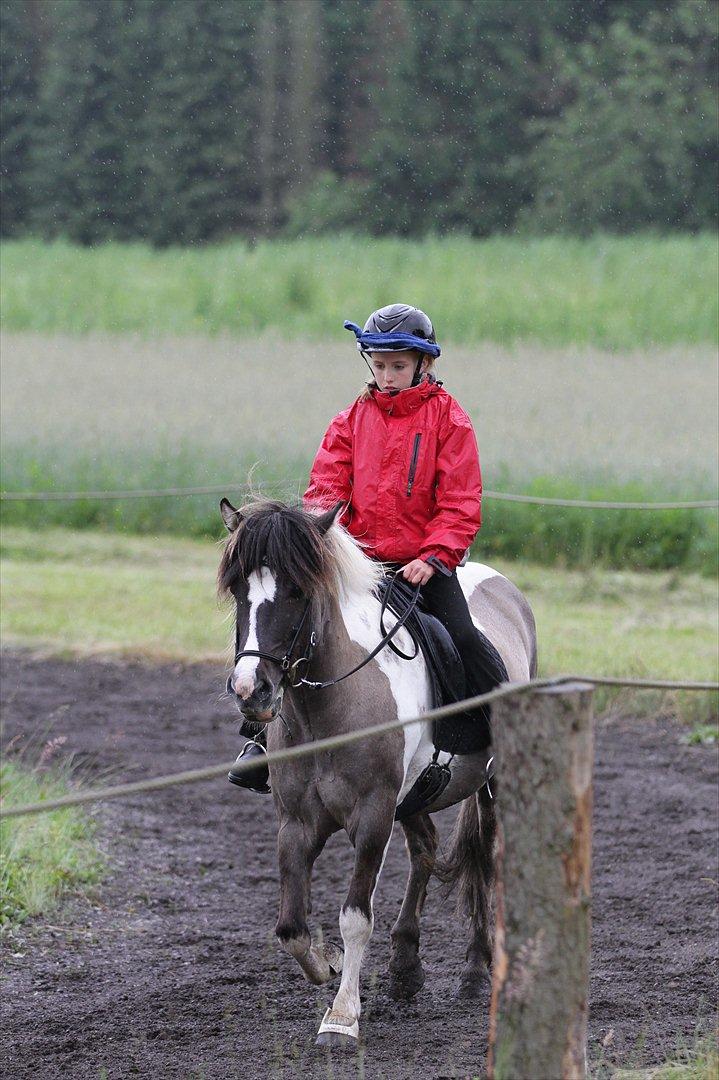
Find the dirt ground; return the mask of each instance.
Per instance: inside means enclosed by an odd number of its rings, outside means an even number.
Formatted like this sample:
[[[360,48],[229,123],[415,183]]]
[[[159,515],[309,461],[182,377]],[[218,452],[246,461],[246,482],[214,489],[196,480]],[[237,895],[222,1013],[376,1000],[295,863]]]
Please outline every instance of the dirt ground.
[[[403,891],[406,863],[400,830],[396,829],[375,899],[376,923],[363,971],[363,1041],[356,1055],[339,1057],[314,1047],[315,1031],[334,990],[311,987],[273,939],[277,894],[273,800],[215,781],[104,804],[97,812],[102,842],[111,859],[109,876],[93,901],[74,899],[46,920],[37,920],[2,943],[4,1062],[7,1077],[184,1077],[379,1078],[478,1076],[486,1047],[487,1001],[463,1002],[455,997],[467,932],[432,889],[424,916],[422,953],[427,973],[427,985],[411,1005],[393,1003],[385,993],[390,931]],[[604,721],[597,729],[590,1055],[597,1076],[610,1075],[612,1064],[652,1064],[666,1059],[682,1037],[691,1042],[698,1022],[709,1031],[717,999],[717,775],[715,750],[681,745],[675,721]],[[232,758],[238,745],[233,707],[221,698],[222,672],[210,668],[48,660],[6,653],[3,665],[4,741],[16,747],[46,731],[68,737],[62,752],[73,753],[91,782],[133,780]],[[339,835],[329,845],[315,872],[315,916],[329,937],[339,940],[337,917],[351,862],[350,848]],[[445,837],[453,811],[438,818]]]

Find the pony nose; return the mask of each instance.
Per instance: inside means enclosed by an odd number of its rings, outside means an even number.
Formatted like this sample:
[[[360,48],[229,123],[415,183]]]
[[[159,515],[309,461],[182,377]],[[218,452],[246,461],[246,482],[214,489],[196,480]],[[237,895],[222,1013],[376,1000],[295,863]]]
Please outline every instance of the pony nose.
[[[253,693],[255,689],[255,680],[253,676],[243,675],[236,676],[231,675],[229,682],[232,692],[239,698],[246,701]]]
[[[268,679],[262,677],[256,678],[251,675],[242,675],[235,677],[233,672],[228,678],[226,688],[228,694],[233,694],[245,702],[250,698],[259,703],[263,703],[270,700],[272,696],[272,687]]]

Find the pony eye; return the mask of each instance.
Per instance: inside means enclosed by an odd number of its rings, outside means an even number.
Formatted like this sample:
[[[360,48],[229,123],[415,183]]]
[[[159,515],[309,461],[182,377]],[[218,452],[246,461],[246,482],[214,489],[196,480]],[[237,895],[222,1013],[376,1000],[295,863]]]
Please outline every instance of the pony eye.
[[[295,586],[291,586],[288,590],[288,594],[291,599],[299,599],[303,596],[302,590]]]

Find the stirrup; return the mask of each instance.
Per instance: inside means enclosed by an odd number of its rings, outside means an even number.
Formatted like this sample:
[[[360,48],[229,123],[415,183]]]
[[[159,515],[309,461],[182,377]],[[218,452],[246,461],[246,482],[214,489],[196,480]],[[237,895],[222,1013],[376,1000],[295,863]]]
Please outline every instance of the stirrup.
[[[491,786],[491,782],[494,778],[495,774],[494,759],[494,754],[488,760],[485,769],[485,777],[484,786],[486,786],[487,792],[490,799],[494,801],[494,794]]]
[[[246,755],[260,758],[253,769],[238,773],[234,773],[234,766],[228,771],[228,781],[234,785],[242,787],[261,793],[270,793],[271,789],[269,785],[269,769],[265,759],[267,752],[266,748],[258,738],[246,742],[236,760],[235,765],[239,764]]]
[[[431,761],[421,773],[410,790],[395,810],[395,820],[401,821],[431,805],[442,793],[451,779],[451,771],[448,764],[441,764],[437,761]]]

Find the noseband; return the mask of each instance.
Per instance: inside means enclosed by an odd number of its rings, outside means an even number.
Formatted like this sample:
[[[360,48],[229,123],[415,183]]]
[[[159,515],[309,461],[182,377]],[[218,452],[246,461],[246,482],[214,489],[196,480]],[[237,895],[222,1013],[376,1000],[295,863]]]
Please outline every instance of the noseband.
[[[270,661],[280,667],[290,687],[306,686],[310,689],[323,689],[337,684],[363,668],[387,645],[403,659],[412,660],[418,655],[419,647],[417,642],[413,640],[414,652],[411,656],[403,653],[392,643],[392,639],[407,621],[417,605],[421,586],[417,585],[411,600],[406,609],[389,631],[385,633],[384,616],[392,594],[397,575],[394,575],[381,601],[380,618],[380,626],[384,636],[368,656],[351,670],[336,678],[325,682],[314,682],[300,676],[295,683],[291,681],[299,664],[305,663],[307,669],[312,658],[317,641],[315,630],[311,631],[307,655],[293,661],[292,656],[309,612],[311,601],[308,600],[289,647],[282,658],[257,650],[239,650],[239,633],[236,628],[235,655],[235,666],[244,656],[253,656]],[[232,684],[232,674],[227,679],[226,690],[228,694],[235,693]]]
[[[287,679],[291,687],[297,687],[305,681],[301,678],[296,682],[292,682],[291,678],[299,664],[305,662],[309,665],[316,645],[316,635],[314,630],[310,633],[309,645],[306,656],[300,657],[293,662],[292,656],[306,620],[310,607],[310,601],[308,600],[290,645],[282,658],[278,657],[263,651],[255,650],[239,650],[239,632],[236,627],[235,654],[235,666],[244,656],[253,656],[267,660],[280,666],[283,672],[283,679]],[[232,685],[232,674],[227,679],[226,690],[228,694],[234,693]]]

